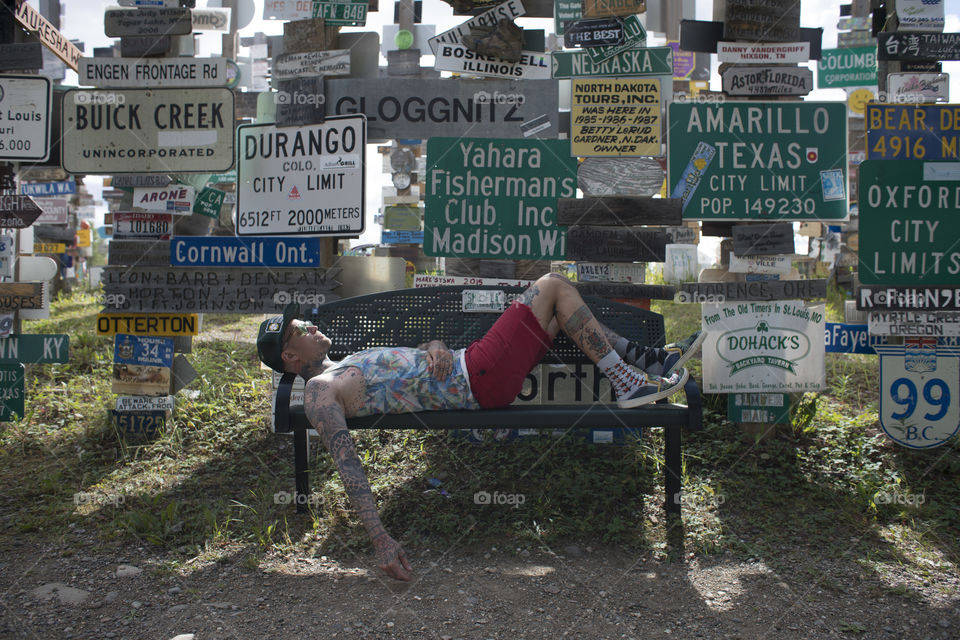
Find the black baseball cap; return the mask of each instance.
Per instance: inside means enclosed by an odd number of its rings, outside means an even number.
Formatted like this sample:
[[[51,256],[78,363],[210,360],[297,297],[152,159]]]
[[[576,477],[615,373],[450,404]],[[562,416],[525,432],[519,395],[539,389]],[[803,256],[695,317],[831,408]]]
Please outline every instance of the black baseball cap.
[[[293,320],[299,318],[301,309],[299,303],[291,302],[284,309],[283,316],[275,316],[267,319],[261,323],[257,340],[257,348],[259,357],[262,362],[276,371],[281,373],[285,370],[282,358],[284,334]]]

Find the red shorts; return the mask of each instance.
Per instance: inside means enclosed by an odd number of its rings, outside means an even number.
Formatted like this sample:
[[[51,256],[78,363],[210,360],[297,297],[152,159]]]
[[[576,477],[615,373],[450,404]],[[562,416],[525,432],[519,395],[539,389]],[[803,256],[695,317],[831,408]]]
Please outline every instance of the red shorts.
[[[472,343],[464,353],[471,390],[481,408],[499,408],[509,405],[521,391],[525,377],[540,361],[553,342],[528,306],[515,301],[500,317],[482,339]]]

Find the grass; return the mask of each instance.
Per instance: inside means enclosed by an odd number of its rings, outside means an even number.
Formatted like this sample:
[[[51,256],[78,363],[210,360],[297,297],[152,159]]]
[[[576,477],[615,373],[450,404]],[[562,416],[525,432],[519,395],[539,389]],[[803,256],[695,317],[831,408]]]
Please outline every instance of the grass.
[[[572,541],[618,545],[657,556],[732,554],[777,562],[785,550],[813,550],[828,557],[849,554],[879,579],[895,571],[921,576],[933,565],[955,571],[960,549],[960,454],[956,440],[930,452],[900,449],[881,433],[877,418],[877,358],[826,354],[827,392],[798,399],[792,424],[761,443],[727,421],[724,396],[705,396],[705,429],[684,436],[683,529],[669,528],[663,518],[662,437],[657,429],[621,446],[587,445],[579,434],[476,445],[441,431],[362,431],[354,434],[387,527],[411,549],[495,546],[510,549],[556,547]],[[0,546],[23,533],[54,538],[72,527],[87,531],[97,546],[145,544],[169,556],[168,570],[185,570],[187,560],[241,555],[252,568],[264,554],[319,554],[345,550],[369,553],[369,545],[326,453],[315,448],[311,457],[312,515],[299,517],[286,501],[293,486],[292,449],[289,438],[269,433],[269,376],[259,366],[252,341],[236,341],[235,335],[253,336],[260,318],[205,316],[204,329],[213,335],[195,341],[189,359],[198,372],[191,397],[178,396],[176,412],[165,430],[149,441],[118,434],[110,419],[112,340],[93,333],[97,304],[91,294],[78,293],[53,302],[51,319],[25,323],[25,333],[69,333],[71,357],[67,365],[28,365],[26,417],[0,429],[0,512],[4,514]],[[687,335],[699,326],[699,306],[658,303],[670,337]],[[523,496],[522,504],[476,504],[476,493]]]

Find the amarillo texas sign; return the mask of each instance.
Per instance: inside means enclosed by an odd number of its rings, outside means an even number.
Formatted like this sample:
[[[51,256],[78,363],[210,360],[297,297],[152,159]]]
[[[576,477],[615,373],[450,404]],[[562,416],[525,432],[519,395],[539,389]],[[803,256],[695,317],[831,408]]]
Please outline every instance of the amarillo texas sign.
[[[801,300],[775,300],[766,302],[708,303],[702,305],[702,325],[709,333],[703,347],[703,386],[706,393],[780,391],[815,391],[822,388],[824,381],[824,304],[806,306]]]

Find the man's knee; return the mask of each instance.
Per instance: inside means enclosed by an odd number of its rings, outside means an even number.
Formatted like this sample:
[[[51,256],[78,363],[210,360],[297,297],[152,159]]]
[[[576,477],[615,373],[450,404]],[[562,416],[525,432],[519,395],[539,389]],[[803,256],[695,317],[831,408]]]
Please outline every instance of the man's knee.
[[[573,288],[573,286],[569,279],[559,273],[551,272],[538,278],[535,284],[543,289],[552,289],[561,290],[565,288]]]

